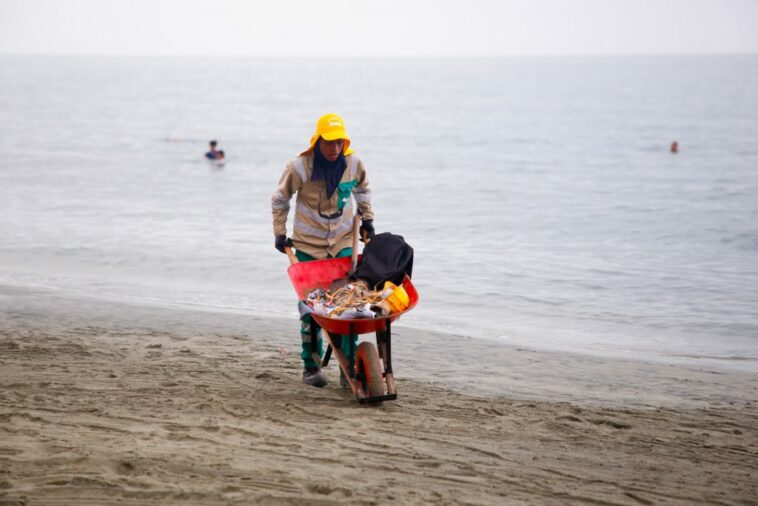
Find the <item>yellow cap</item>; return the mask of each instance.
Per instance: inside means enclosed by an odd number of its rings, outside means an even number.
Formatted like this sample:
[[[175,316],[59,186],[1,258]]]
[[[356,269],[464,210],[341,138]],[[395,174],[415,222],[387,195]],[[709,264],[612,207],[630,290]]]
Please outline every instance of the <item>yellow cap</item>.
[[[319,138],[323,138],[328,141],[340,139],[344,140],[343,151],[343,155],[349,155],[354,151],[349,148],[350,144],[350,138],[346,131],[343,119],[339,115],[332,113],[323,115],[317,122],[316,131],[310,141],[310,146],[301,154],[305,154],[311,151],[314,147]]]

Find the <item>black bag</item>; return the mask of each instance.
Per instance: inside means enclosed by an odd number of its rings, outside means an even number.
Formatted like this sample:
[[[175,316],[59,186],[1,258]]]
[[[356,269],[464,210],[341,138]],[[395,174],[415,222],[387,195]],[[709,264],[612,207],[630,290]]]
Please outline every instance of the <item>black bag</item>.
[[[388,280],[399,286],[407,273],[410,278],[412,272],[414,251],[412,247],[405,242],[402,236],[386,233],[376,234],[364,249],[361,261],[356,270],[355,277],[366,281],[370,287],[379,288]]]

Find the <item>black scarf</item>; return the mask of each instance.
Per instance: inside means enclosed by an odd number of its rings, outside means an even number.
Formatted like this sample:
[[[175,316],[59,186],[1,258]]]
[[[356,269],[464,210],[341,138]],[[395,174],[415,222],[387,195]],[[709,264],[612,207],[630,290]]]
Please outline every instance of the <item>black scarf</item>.
[[[344,154],[340,153],[339,157],[333,162],[326,159],[321,153],[317,142],[314,148],[314,166],[311,181],[325,181],[327,190],[327,198],[331,198],[334,192],[342,178],[345,169],[347,165]]]

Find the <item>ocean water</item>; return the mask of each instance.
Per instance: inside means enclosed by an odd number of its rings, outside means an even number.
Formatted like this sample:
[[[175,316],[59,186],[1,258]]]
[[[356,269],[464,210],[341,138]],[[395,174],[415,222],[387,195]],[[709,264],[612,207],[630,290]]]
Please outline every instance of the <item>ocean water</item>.
[[[465,335],[519,346],[668,361],[706,362],[758,372],[758,93],[758,56],[459,59],[373,59],[321,60],[65,57],[4,57],[0,57],[0,283],[49,287],[110,297],[207,306],[293,318],[293,339],[297,339],[295,297],[286,275],[287,259],[273,248],[269,200],[286,161],[305,149],[319,115],[329,111],[343,114],[356,149],[370,170],[377,229],[403,235],[415,250],[414,281],[422,297],[419,306],[401,320],[405,326],[444,330],[450,340]],[[229,157],[223,167],[205,161],[202,156],[210,138],[216,138]],[[672,140],[680,142],[678,155],[667,151]]]

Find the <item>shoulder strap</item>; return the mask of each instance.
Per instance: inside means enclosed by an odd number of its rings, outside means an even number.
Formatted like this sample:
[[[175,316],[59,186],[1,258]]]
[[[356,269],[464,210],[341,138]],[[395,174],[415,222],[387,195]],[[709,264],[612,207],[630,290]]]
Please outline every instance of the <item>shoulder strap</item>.
[[[303,156],[298,156],[294,161],[295,170],[302,182],[308,181],[307,173],[306,170],[303,158]]]
[[[355,155],[349,155],[348,168],[349,175],[351,180],[356,178],[358,157]]]

